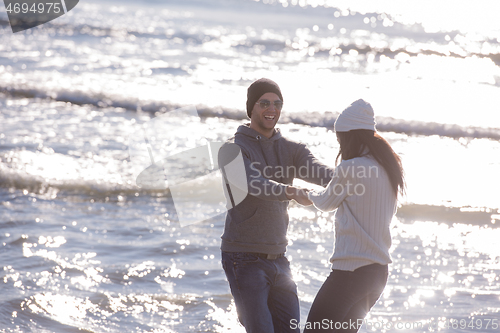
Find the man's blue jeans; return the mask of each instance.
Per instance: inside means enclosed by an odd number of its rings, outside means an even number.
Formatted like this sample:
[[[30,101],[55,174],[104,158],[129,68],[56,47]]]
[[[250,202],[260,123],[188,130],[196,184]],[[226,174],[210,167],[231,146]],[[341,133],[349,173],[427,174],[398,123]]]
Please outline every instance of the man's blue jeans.
[[[298,333],[299,329],[292,323],[300,323],[300,311],[296,285],[292,278],[289,262],[285,257],[271,260],[262,258],[254,254],[245,252],[222,252],[222,265],[230,285],[231,292],[235,301],[239,319],[248,333],[278,333],[291,332]]]

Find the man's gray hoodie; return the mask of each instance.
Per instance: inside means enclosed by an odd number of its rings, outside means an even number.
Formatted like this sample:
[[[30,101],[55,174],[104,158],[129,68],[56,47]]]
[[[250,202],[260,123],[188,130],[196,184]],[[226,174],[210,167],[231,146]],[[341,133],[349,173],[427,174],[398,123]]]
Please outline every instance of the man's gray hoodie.
[[[243,157],[248,184],[248,194],[245,199],[233,208],[229,209],[226,218],[224,232],[222,238],[221,250],[229,252],[249,252],[271,254],[278,254],[286,252],[287,240],[286,236],[289,220],[287,209],[289,201],[285,192],[287,185],[291,185],[294,178],[299,178],[305,181],[322,186],[327,186],[333,176],[333,170],[318,161],[304,144],[299,143],[283,138],[278,128],[270,139],[268,139],[246,125],[240,125],[234,138],[229,141],[238,145]]]

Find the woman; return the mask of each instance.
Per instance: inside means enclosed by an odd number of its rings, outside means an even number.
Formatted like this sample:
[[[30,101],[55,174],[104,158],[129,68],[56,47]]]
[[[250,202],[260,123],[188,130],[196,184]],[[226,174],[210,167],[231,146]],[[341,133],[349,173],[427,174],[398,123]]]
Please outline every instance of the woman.
[[[391,261],[389,250],[391,244],[390,223],[396,211],[398,193],[404,194],[405,184],[401,160],[386,141],[376,132],[374,114],[371,105],[363,100],[357,100],[340,114],[334,125],[340,147],[336,163],[341,156],[342,161],[337,167],[333,178],[325,190],[318,192],[309,192],[308,197],[318,209],[325,212],[337,209],[335,216],[335,239],[334,252],[330,260],[332,264],[332,271],[319,291],[312,305],[306,324],[304,333],[319,332],[357,332],[361,326],[366,315],[379,298],[387,282],[388,266]]]

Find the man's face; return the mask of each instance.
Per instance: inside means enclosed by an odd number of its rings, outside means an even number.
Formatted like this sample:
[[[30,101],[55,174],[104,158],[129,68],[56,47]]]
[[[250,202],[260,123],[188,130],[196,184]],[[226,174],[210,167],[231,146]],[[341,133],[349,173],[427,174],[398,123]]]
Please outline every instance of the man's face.
[[[251,124],[265,131],[272,130],[275,126],[280,116],[281,112],[281,108],[275,106],[275,102],[282,102],[276,93],[268,92],[261,96],[257,102],[253,107],[251,115]],[[262,107],[261,104],[265,104],[266,100],[270,102],[268,107]]]

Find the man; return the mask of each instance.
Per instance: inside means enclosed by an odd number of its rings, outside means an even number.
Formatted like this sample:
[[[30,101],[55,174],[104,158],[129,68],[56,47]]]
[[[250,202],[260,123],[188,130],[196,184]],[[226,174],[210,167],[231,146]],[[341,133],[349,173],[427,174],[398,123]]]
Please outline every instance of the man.
[[[239,126],[234,138],[230,140],[238,146],[243,157],[248,184],[248,195],[240,203],[228,210],[221,246],[223,268],[226,274],[237,309],[239,319],[248,333],[268,333],[299,332],[298,326],[300,314],[296,285],[293,280],[288,260],[284,256],[287,244],[286,234],[289,221],[287,210],[290,199],[305,205],[311,204],[306,195],[304,190],[291,186],[294,178],[300,178],[306,181],[323,186],[327,186],[333,175],[333,170],[320,163],[304,145],[284,138],[275,126],[280,116],[283,104],[283,97],[277,84],[271,80],[263,78],[252,83],[248,89],[246,109],[251,123]],[[231,192],[231,187],[227,185],[226,196],[234,203]],[[225,177],[226,185],[230,181]]]

